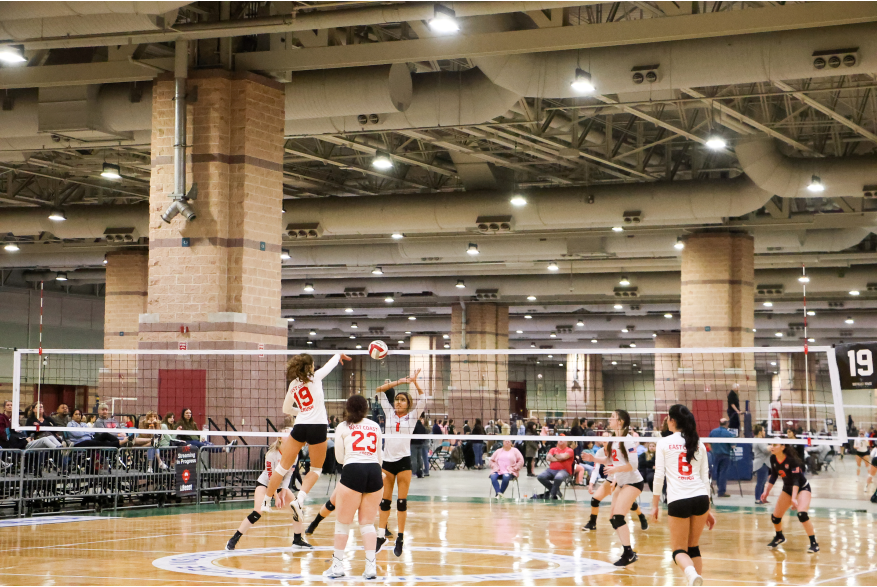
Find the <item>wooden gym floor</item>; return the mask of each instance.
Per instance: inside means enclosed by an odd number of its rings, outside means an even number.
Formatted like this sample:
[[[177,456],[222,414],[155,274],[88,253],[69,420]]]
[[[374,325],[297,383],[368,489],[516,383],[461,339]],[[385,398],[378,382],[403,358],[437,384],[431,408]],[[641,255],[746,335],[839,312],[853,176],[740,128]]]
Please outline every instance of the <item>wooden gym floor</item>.
[[[291,540],[290,513],[267,513],[241,542],[233,557],[223,551],[226,542],[250,508],[248,503],[210,507],[130,511],[117,518],[98,518],[34,525],[51,517],[0,521],[0,585],[157,585],[326,584],[320,576],[330,556],[334,517],[324,521],[310,542],[326,550],[304,553],[285,550]],[[633,525],[634,547],[640,558],[633,566],[617,570],[608,564],[619,558],[620,546],[608,522],[609,506],[602,506],[597,533],[581,532],[589,510],[585,503],[490,502],[483,498],[411,497],[405,546],[412,547],[398,559],[389,550],[378,554],[378,583],[390,585],[406,584],[643,585],[684,585],[683,577],[671,562],[666,518],[643,533]],[[875,585],[877,581],[875,516],[863,498],[860,509],[820,509],[814,499],[813,519],[822,551],[816,555],[806,555],[807,539],[795,517],[785,517],[787,544],[773,552],[765,546],[774,535],[767,512],[746,507],[720,505],[718,528],[705,534],[700,546],[705,558],[706,585]],[[343,584],[361,584],[362,551],[348,551],[351,579],[336,581]],[[349,547],[362,544],[355,523]],[[306,507],[306,520],[313,519],[319,504]],[[395,512],[389,525],[394,528]]]

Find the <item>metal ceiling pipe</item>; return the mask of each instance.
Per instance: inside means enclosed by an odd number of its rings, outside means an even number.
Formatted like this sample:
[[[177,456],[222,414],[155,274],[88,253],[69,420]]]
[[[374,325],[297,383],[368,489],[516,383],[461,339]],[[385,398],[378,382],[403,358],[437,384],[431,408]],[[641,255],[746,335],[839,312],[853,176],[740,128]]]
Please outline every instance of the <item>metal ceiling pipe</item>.
[[[104,1],[71,1],[35,2],[19,0],[3,1],[2,21],[30,19],[40,19],[62,17],[78,17],[108,14],[163,14],[191,3],[183,0],[141,1],[126,1],[122,0]]]
[[[570,87],[577,67],[588,71],[598,94],[617,94],[651,92],[710,86],[720,86],[781,80],[791,80],[872,73],[870,64],[877,60],[877,23],[861,24],[820,28],[818,35],[807,29],[724,37],[577,50],[473,58],[472,62],[495,83],[517,94],[529,97],[568,98],[581,96]],[[812,53],[831,47],[858,47],[858,59],[853,66],[814,68]],[[658,64],[656,82],[634,83],[632,68]]]
[[[771,138],[760,137],[741,140],[734,148],[742,170],[760,187],[769,193],[788,198],[837,197],[863,197],[866,186],[871,186],[871,192],[877,192],[877,156],[813,158],[794,158],[783,155]],[[815,176],[820,179],[825,191],[813,191],[808,189]]]
[[[46,267],[58,270],[70,270],[78,267],[101,266],[106,253],[111,249],[96,251],[79,251],[61,250],[51,245],[39,245],[44,248],[53,248],[53,252],[33,252],[34,247],[22,246],[20,252],[10,253],[0,250],[0,267],[6,269]]]
[[[106,271],[103,269],[78,269],[78,270],[66,272],[68,281],[79,283],[104,283],[106,280]],[[28,282],[51,281],[55,280],[58,271],[43,270],[41,271],[25,271],[23,274],[24,281]]]
[[[0,217],[0,234],[11,233],[17,236],[28,235],[37,235],[45,231],[63,239],[85,238],[90,239],[103,239],[108,228],[131,228],[133,233],[142,236],[147,236],[149,215],[147,203],[134,205],[70,206],[64,209],[68,220],[57,222],[48,219],[48,211],[44,209],[4,209]]]

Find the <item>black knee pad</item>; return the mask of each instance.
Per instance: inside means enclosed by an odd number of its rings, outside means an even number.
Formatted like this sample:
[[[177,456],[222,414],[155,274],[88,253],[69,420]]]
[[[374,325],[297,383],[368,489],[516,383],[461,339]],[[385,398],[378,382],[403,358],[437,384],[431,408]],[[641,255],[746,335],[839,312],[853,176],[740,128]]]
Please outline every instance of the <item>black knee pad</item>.
[[[694,547],[689,547],[687,552],[689,557],[692,559],[696,558],[701,557],[701,552],[700,554],[699,546],[692,546]]]
[[[775,525],[777,525],[781,523],[782,522],[782,518],[771,515],[771,522]]]
[[[407,511],[407,499],[397,499],[397,511],[402,512]]]
[[[676,556],[679,554],[688,554],[688,551],[681,549],[673,551],[672,556],[674,563],[678,565],[678,563],[676,560]]]
[[[599,507],[601,503],[601,501],[594,498],[591,499],[591,504],[589,504],[593,507]]]
[[[252,511],[247,517],[247,518],[251,524],[255,524],[261,517],[261,514],[255,511]]]
[[[336,507],[331,501],[332,500],[327,500],[327,501],[324,507],[329,511],[334,511]]]
[[[380,503],[380,510],[383,511],[390,511],[391,507],[391,501],[387,499],[382,499]]]
[[[626,525],[626,521],[625,516],[619,514],[615,514],[610,518],[610,522],[613,528],[617,530],[620,527]]]
[[[809,518],[808,512],[799,512],[798,511],[797,516],[800,522],[803,523],[808,522]]]
[[[638,503],[634,502],[631,506],[630,511],[635,511],[639,508]]]

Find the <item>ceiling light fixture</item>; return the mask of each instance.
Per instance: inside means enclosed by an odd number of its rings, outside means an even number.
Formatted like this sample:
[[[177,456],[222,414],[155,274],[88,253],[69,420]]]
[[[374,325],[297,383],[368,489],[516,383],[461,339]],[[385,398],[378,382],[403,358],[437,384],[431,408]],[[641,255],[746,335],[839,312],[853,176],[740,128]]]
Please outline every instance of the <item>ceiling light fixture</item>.
[[[548,271],[552,271],[555,272],[559,270],[558,266],[555,262],[551,262],[547,267]]]
[[[280,255],[281,260],[289,260],[291,257],[288,249],[282,249],[281,256]]]
[[[20,250],[19,246],[15,243],[13,242],[9,242],[4,245],[4,250],[8,251],[9,252],[16,252]]]
[[[464,289],[466,286],[464,282],[464,280],[457,280],[455,287],[459,289]]]
[[[778,337],[783,337],[783,333],[778,331],[778,332],[775,333],[775,336]]]
[[[55,279],[58,281],[67,281],[68,277],[66,272],[58,272]]]
[[[314,331],[313,329],[309,331],[309,335],[311,336],[315,336],[317,334],[315,330]]]
[[[288,317],[287,320],[287,322],[294,322],[295,320],[294,318],[290,317]]]
[[[357,349],[361,349],[363,347],[359,344],[358,344],[354,347]]]
[[[388,154],[381,151],[377,151],[373,159],[371,164],[375,169],[384,170],[388,170],[392,168],[393,164],[392,160]]]
[[[522,330],[516,330],[516,333],[519,334],[523,334],[524,331]]]
[[[711,150],[717,151],[725,149],[727,143],[725,139],[721,136],[717,134],[713,134],[705,141],[705,146]]]
[[[807,310],[807,315],[810,316],[815,316],[816,314],[816,312],[812,310],[808,311]]]
[[[766,307],[772,307],[773,305],[771,301],[765,301],[764,303],[763,301],[763,306]]]
[[[310,340],[306,342],[306,344],[311,345],[315,344],[312,342],[314,341],[310,341]]]
[[[575,76],[570,85],[574,91],[580,94],[592,93],[596,90],[590,73],[578,67],[575,69]]]
[[[410,316],[409,315],[408,320],[413,321],[417,320],[416,316]]]
[[[446,334],[444,334],[442,338],[446,340],[450,338],[450,335]]]
[[[611,364],[613,365],[617,365],[617,361],[612,361]]]
[[[394,302],[394,298],[392,296],[388,296],[383,300],[387,303],[392,303]]]
[[[66,214],[62,210],[58,209],[53,209],[48,216],[48,220],[49,219],[55,222],[59,222],[67,220]]]
[[[854,324],[854,319],[853,321],[852,317],[847,317],[847,318],[845,321],[846,324]]]
[[[371,273],[374,275],[383,275],[382,267],[378,266],[374,268]]]
[[[450,345],[449,344],[445,344],[443,345],[445,349],[449,349],[450,347]]]
[[[615,304],[613,307],[614,309],[619,310],[623,309],[623,306],[620,304]]]
[[[527,200],[521,195],[514,195],[510,200],[511,204],[516,207],[521,207],[527,205]]]
[[[358,329],[358,326],[356,322],[352,322],[351,324],[351,328],[354,329]]]
[[[652,337],[655,338],[657,337],[657,333],[652,333]]]
[[[409,335],[413,332],[409,331],[405,331],[405,334]]]
[[[353,308],[346,308],[345,311],[347,313],[353,313]]]
[[[108,263],[108,258],[106,254],[105,253],[102,263],[103,265],[107,265]]]
[[[109,163],[104,163],[102,167],[102,171],[100,175],[104,178],[109,179],[116,180],[121,179],[121,173],[120,166],[115,164]]]
[[[530,301],[535,301],[537,300],[536,296],[532,295],[528,295],[530,296],[527,296],[527,300]]]
[[[598,343],[598,340],[596,339],[591,339],[591,343]]]
[[[634,343],[629,344],[630,348],[636,348],[637,345]]]
[[[685,248],[685,244],[682,238],[683,237],[678,237],[675,244],[674,243],[674,248],[677,250],[682,250]]]
[[[849,295],[854,296],[859,296],[860,294],[861,293],[857,290],[851,290],[850,292],[849,290]]]
[[[812,175],[810,184],[807,186],[807,190],[813,193],[819,193],[824,192],[825,188],[820,177],[816,175]]]
[[[582,327],[585,325],[582,319],[579,319],[576,324],[578,327]]]
[[[805,284],[810,282],[810,278],[807,276],[802,276],[798,278],[798,280],[799,282]]]
[[[397,341],[399,345],[404,344],[404,340],[398,340],[399,341]]]
[[[399,240],[404,238],[404,234],[400,233],[393,233],[391,236],[391,238],[395,240]]]
[[[531,343],[530,347],[532,348],[536,348],[536,344],[535,343]]]
[[[356,338],[354,334],[353,336],[352,333],[349,337],[350,339],[354,339]]]
[[[434,32],[442,34],[448,34],[458,32],[460,29],[459,24],[456,19],[456,14],[454,10],[440,4],[434,4],[434,17],[428,22],[429,26]]]
[[[556,332],[551,332],[549,336],[551,337],[549,338],[556,338],[557,335]]]
[[[615,226],[610,229],[614,232],[618,232],[619,233],[624,231],[624,228],[620,226]]]
[[[807,341],[813,343],[811,342],[816,342],[816,339],[814,338],[808,338]]]
[[[628,333],[629,331],[629,329],[625,327],[626,328],[621,329],[621,332],[624,333]]]
[[[314,291],[314,287],[312,283],[308,282],[307,281],[303,288],[305,292],[312,292]]]
[[[467,254],[472,255],[477,255],[479,254],[478,245],[474,243],[469,243],[467,250]]]
[[[619,285],[624,286],[629,286],[630,282],[627,276],[625,275],[626,276],[622,276],[621,280],[619,281]]]
[[[664,316],[665,318],[669,319],[673,318],[673,315],[670,313],[665,313]]]
[[[532,319],[532,315],[525,315],[524,318],[527,319]]]
[[[0,47],[0,61],[10,64],[22,63],[26,61],[26,59],[23,55],[20,48],[12,46]]]

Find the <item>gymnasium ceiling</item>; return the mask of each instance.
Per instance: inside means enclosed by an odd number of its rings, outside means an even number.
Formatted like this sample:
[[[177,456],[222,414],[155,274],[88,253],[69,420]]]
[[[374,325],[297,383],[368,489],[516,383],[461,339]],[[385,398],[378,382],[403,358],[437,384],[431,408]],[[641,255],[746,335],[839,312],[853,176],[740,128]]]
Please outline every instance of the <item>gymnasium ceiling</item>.
[[[368,332],[407,344],[408,333],[447,333],[451,302],[493,300],[510,305],[510,346],[571,347],[598,341],[605,346],[651,346],[652,333],[678,329],[680,252],[673,244],[695,230],[732,228],[756,235],[756,344],[771,345],[802,341],[801,265],[809,271],[810,336],[819,344],[875,338],[877,329],[877,27],[877,2],[465,2],[447,3],[357,2],[116,2],[113,15],[106,2],[5,2],[0,14],[0,43],[22,51],[24,63],[0,65],[0,240],[17,243],[20,252],[0,252],[0,286],[33,285],[37,271],[67,271],[70,281],[51,285],[78,295],[102,295],[101,258],[110,249],[148,246],[145,236],[121,246],[90,235],[58,235],[10,222],[12,212],[135,210],[148,200],[150,164],[148,106],[152,78],[173,67],[173,40],[192,40],[192,69],[223,67],[259,73],[314,92],[288,97],[284,169],[285,224],[319,219],[324,206],[361,212],[360,227],[327,213],[318,238],[285,238],[283,315],[290,318],[290,344],[350,345]],[[91,97],[99,96],[104,125],[68,132],[36,105],[61,94]],[[563,218],[564,201],[606,204],[590,221],[536,222],[531,217]],[[441,218],[444,205],[473,212],[462,221],[416,226],[425,210]],[[595,91],[578,94],[569,87],[576,67],[591,73]],[[456,19],[461,31],[439,34],[429,27],[436,13]],[[802,175],[817,175],[827,188],[821,193],[804,193],[795,185]],[[524,195],[527,205],[497,220],[495,210],[514,195]],[[107,162],[121,166],[120,180],[100,177]],[[375,169],[373,159],[382,152],[391,155],[391,169]],[[383,107],[388,94],[408,103],[404,110]],[[651,209],[624,209],[627,199],[651,202]],[[706,146],[717,135],[727,143],[723,149]],[[471,242],[482,250],[478,258],[465,254]],[[327,99],[313,103],[318,88]],[[625,223],[625,212],[642,213]]]

